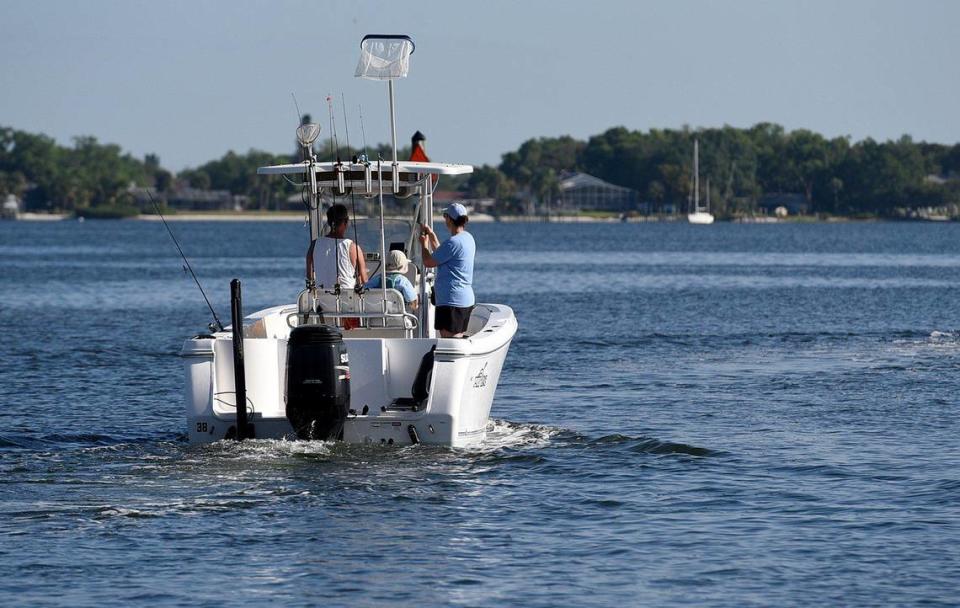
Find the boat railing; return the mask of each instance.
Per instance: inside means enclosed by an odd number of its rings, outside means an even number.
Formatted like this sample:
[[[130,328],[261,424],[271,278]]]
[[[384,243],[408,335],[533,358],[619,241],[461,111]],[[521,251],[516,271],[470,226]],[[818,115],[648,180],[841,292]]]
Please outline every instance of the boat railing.
[[[286,317],[287,324],[291,329],[301,325],[310,324],[314,318],[322,318],[343,319],[348,318],[369,320],[380,319],[385,323],[381,326],[375,325],[369,327],[390,329],[394,327],[386,323],[386,319],[399,319],[404,322],[396,329],[413,330],[417,329],[419,322],[417,316],[411,313],[358,312],[350,311],[324,311],[303,313],[297,312],[289,313]]]
[[[407,311],[403,295],[395,289],[389,288],[385,290],[372,289],[362,293],[358,293],[352,290],[343,290],[336,292],[321,290],[317,291],[303,290],[298,297],[297,311],[284,315],[284,320],[290,329],[300,325],[318,324],[331,319],[335,320],[348,319],[357,320],[352,328],[377,333],[381,330],[391,333],[402,332],[404,337],[412,337],[415,330],[419,329],[420,321],[417,315]],[[342,326],[347,323],[336,323]]]

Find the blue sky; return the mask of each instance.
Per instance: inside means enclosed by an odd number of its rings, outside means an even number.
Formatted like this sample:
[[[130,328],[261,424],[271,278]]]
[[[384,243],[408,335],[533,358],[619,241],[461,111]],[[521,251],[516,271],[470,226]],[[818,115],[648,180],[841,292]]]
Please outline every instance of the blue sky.
[[[398,137],[403,143],[417,128],[425,133],[433,160],[493,164],[528,138],[569,134],[582,139],[619,124],[632,129],[732,126],[745,127],[765,120],[827,134],[888,139],[908,133],[918,140],[960,142],[960,35],[960,2],[945,0],[912,1],[632,1],[314,2],[290,0],[256,1],[0,1],[0,125],[49,134],[65,144],[78,135],[93,135],[138,155],[158,153],[163,165],[175,171],[216,158],[229,150],[290,151],[296,121],[290,94],[296,93],[302,109],[322,118],[326,136],[326,94],[334,94],[342,138],[341,94],[345,95],[352,143],[360,143],[360,106],[368,142],[389,140],[386,85],[353,78],[361,37],[367,33],[410,33],[417,43],[409,77],[397,83]]]

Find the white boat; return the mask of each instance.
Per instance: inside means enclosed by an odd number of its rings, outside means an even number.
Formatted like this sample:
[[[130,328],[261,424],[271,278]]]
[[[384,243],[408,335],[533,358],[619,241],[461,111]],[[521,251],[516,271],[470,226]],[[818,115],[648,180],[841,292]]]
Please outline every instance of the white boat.
[[[713,223],[715,218],[709,211],[709,186],[708,189],[708,197],[706,207],[701,210],[699,202],[699,149],[698,140],[694,140],[694,179],[693,208],[692,212],[688,214],[688,223],[706,225]]]
[[[369,162],[363,156],[350,162],[317,162],[311,148],[319,133],[319,125],[301,125],[297,134],[304,151],[304,162],[259,168],[258,174],[300,179],[308,196],[309,237],[304,288],[294,302],[278,305],[242,317],[238,281],[234,307],[234,325],[186,340],[182,348],[186,377],[186,417],[190,444],[203,444],[227,438],[320,439],[355,443],[400,444],[422,443],[456,447],[475,445],[484,440],[497,384],[517,323],[513,310],[502,304],[478,303],[473,310],[465,338],[440,338],[433,328],[434,308],[429,297],[435,278],[434,269],[424,267],[417,237],[419,225],[433,223],[433,182],[441,176],[471,173],[469,165],[397,161],[392,79],[405,76],[414,43],[406,36],[367,36],[363,41],[358,76],[388,81],[394,161]],[[403,249],[411,260],[408,275],[416,287],[421,305],[409,311],[400,292],[385,287],[362,291],[320,288],[316,281],[312,253],[321,232],[324,196],[378,198],[379,217],[357,224],[357,236],[369,265],[381,274],[388,249]],[[383,216],[384,183],[389,191],[410,201],[409,218],[390,221]],[[345,318],[360,327],[346,329]]]

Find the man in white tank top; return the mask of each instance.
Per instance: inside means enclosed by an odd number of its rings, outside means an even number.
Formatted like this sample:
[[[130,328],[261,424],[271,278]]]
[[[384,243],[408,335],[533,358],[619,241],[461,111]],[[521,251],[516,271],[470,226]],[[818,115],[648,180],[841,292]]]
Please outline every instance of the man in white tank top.
[[[362,285],[368,280],[363,251],[359,246],[346,236],[349,222],[349,214],[345,205],[335,203],[327,212],[328,233],[317,241],[314,252],[314,269],[318,288],[331,292],[338,283],[342,289],[352,289],[356,286],[358,277]]]

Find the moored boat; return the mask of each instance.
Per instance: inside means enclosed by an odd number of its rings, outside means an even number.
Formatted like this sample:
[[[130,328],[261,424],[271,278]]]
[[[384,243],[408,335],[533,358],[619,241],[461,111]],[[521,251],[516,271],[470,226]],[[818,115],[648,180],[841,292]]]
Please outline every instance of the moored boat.
[[[707,203],[705,208],[700,208],[699,195],[699,143],[696,139],[694,142],[694,171],[693,206],[692,211],[688,215],[688,222],[692,224],[706,225],[713,224],[715,217],[709,212],[709,182],[708,185],[708,194]]]

